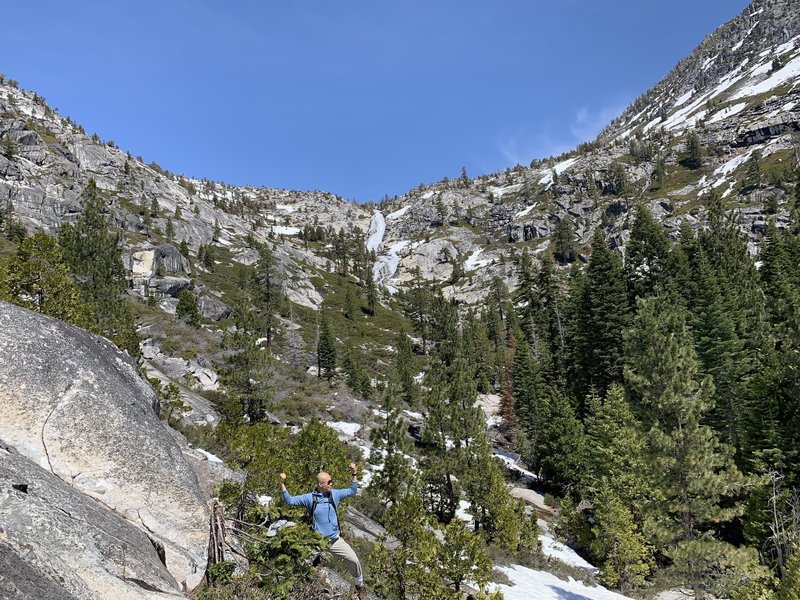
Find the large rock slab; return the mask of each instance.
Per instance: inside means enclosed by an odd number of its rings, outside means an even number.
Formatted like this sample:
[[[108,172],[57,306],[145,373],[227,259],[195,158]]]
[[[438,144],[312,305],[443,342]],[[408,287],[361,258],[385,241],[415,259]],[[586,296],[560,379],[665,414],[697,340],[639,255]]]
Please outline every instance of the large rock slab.
[[[169,572],[181,583],[192,589],[204,575],[208,537],[208,512],[194,473],[167,428],[156,416],[157,398],[148,384],[140,377],[133,362],[108,341],[48,317],[0,301],[0,439],[64,481],[144,529],[151,536],[164,544]]]
[[[178,584],[162,563],[152,542],[143,531],[24,457],[0,443],[0,523],[0,598],[26,598],[136,600],[182,597]]]

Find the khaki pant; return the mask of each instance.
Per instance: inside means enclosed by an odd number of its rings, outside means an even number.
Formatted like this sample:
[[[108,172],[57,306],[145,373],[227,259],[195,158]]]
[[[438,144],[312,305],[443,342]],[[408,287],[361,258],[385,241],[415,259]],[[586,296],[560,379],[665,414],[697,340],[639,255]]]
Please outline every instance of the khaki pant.
[[[363,576],[361,564],[356,554],[347,542],[342,537],[338,537],[332,544],[329,551],[335,556],[339,557],[344,561],[346,566],[351,574],[355,579],[355,585],[363,585]]]

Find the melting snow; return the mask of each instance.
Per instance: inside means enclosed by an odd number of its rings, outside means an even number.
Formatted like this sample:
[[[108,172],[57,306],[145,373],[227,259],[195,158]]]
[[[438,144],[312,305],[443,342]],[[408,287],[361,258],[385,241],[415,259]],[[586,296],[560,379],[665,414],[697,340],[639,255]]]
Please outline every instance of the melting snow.
[[[519,473],[523,479],[531,482],[536,481],[539,479],[535,474],[517,465],[517,458],[506,452],[495,447],[492,454],[498,458],[507,465],[508,468]]]
[[[751,148],[749,151],[732,159],[719,167],[714,171],[714,175],[718,177],[717,180],[712,183],[712,187],[716,188],[723,184],[726,180],[727,176],[735,171],[738,167],[746,162],[750,157],[755,149],[756,148]]]
[[[629,600],[629,598],[601,587],[590,587],[571,578],[566,582],[547,572],[533,570],[522,566],[517,565],[512,567],[496,567],[511,580],[513,585],[495,584],[491,586],[493,590],[501,590],[506,600]]]
[[[292,205],[278,204],[276,204],[276,209],[281,211],[288,212],[296,212],[296,207]]]
[[[407,416],[414,419],[422,420],[424,419],[424,415],[418,412],[411,411],[407,410],[403,410],[403,413]]]
[[[422,195],[422,199],[428,199],[430,198],[434,195],[434,191],[431,190],[426,192]]]
[[[472,515],[468,511],[470,508],[470,503],[464,500],[459,500],[459,506],[456,510],[456,516],[463,521],[467,523],[472,523],[474,519]]]
[[[475,269],[489,265],[492,261],[489,259],[485,259],[479,260],[478,257],[483,251],[483,248],[479,248],[473,252],[465,262],[464,264],[464,268],[467,272]]]
[[[701,67],[701,69],[705,71],[709,67],[711,66],[719,55],[718,54],[714,56],[706,59]]]
[[[360,424],[347,422],[337,421],[327,421],[327,426],[336,431],[340,433],[349,437],[353,437],[362,427]]]
[[[510,186],[500,187],[494,186],[490,186],[486,189],[489,193],[499,199],[504,195],[510,193],[516,192],[520,190],[524,187],[523,184],[515,184]]]
[[[520,218],[526,216],[535,208],[535,204],[534,204],[527,207],[521,211],[517,212],[514,216],[515,219]]]
[[[800,55],[796,56],[780,69],[759,83],[746,86],[733,95],[731,99],[736,99],[759,95],[765,93],[790,81],[792,81],[800,77]]]
[[[286,226],[273,226],[272,231],[277,234],[288,235],[296,235],[300,233],[300,229],[298,227]]]
[[[714,114],[708,121],[710,123],[714,123],[722,120],[726,118],[737,114],[742,111],[747,107],[747,103],[738,103],[734,105],[723,109]]]
[[[570,167],[577,161],[577,157],[573,157],[556,164],[553,168],[557,175],[560,175]],[[550,186],[553,182],[552,171],[548,171],[539,181],[539,185],[545,185]]]
[[[408,205],[398,210],[388,214],[385,218],[389,220],[397,219],[403,215],[410,210],[411,206],[412,205]],[[422,196],[425,199],[430,198],[434,192],[429,192]]]
[[[206,457],[206,459],[210,462],[217,463],[221,463],[225,462],[223,461],[218,457],[202,449],[196,448],[196,450],[204,456]]]
[[[580,556],[572,549],[558,541],[547,535],[540,535],[539,539],[542,545],[542,552],[547,556],[555,558],[566,564],[585,569],[595,574],[599,573],[599,569],[589,563]]]
[[[733,46],[729,51],[734,52],[740,48],[745,40],[755,28],[758,25],[759,21],[756,21],[754,24],[747,32],[740,41]],[[758,14],[757,12],[753,14]]]
[[[676,108],[684,104],[692,97],[695,92],[693,88],[678,98],[672,106]],[[705,69],[705,64],[703,68]]]

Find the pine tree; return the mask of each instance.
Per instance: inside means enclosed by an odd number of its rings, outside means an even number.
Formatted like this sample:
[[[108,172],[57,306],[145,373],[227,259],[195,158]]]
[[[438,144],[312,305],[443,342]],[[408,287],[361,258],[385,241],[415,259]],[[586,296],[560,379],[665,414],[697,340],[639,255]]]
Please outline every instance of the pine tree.
[[[755,149],[745,164],[745,174],[742,186],[744,192],[755,190],[760,188],[762,184],[762,180],[763,176],[761,166],[762,155],[760,151]]]
[[[584,473],[588,460],[584,429],[569,398],[559,391],[553,390],[543,406],[541,432],[534,450],[540,462],[542,475],[562,493],[574,488],[584,480]]]
[[[493,566],[481,536],[467,530],[462,522],[457,519],[450,522],[444,529],[444,538],[437,554],[439,565],[439,573],[447,585],[460,597],[465,583],[476,584],[480,589],[485,590],[491,578]]]
[[[621,498],[611,491],[607,485],[601,485],[594,497],[595,511],[594,515],[595,523],[593,529],[594,536],[590,546],[592,553],[601,560],[600,578],[605,585],[619,588],[624,591],[643,586],[646,578],[654,567],[653,551],[635,522],[631,511]]]
[[[620,257],[609,249],[603,230],[597,229],[592,239],[592,256],[586,271],[586,281],[572,291],[578,295],[572,299],[575,314],[570,343],[573,353],[570,370],[574,393],[579,403],[579,415],[585,415],[585,398],[593,386],[598,394],[604,395],[611,384],[622,381],[623,332],[629,320],[628,295]]]
[[[553,240],[554,246],[553,255],[560,264],[566,264],[576,261],[578,254],[578,249],[575,237],[575,230],[569,218],[565,217],[558,220],[553,233]]]
[[[254,303],[260,313],[264,327],[264,334],[268,346],[272,346],[278,316],[286,301],[281,280],[276,261],[268,244],[257,244],[259,258],[255,265],[255,286]]]
[[[543,313],[532,260],[525,248],[517,264],[517,273],[519,284],[513,299],[517,307],[519,323],[527,341],[534,355],[540,363],[549,364],[549,352],[550,348],[541,325],[543,320]]]
[[[408,598],[449,599],[450,593],[444,586],[439,574],[439,546],[434,527],[425,511],[419,493],[413,484],[403,499],[388,508],[384,517],[385,528],[397,540],[398,545],[391,551],[383,539],[374,544],[371,556],[371,570],[374,589],[379,596],[388,600],[404,600]]]
[[[185,290],[180,294],[178,303],[176,307],[176,316],[192,327],[199,328],[201,316],[197,305],[197,301],[194,295],[189,290]]]
[[[165,233],[167,240],[172,241],[175,235],[175,231],[172,219],[173,218],[169,217],[167,219]]]
[[[346,319],[351,320],[355,319],[357,310],[356,303],[355,293],[351,285],[346,285],[345,298],[343,309],[343,314]]]
[[[111,220],[104,215],[105,204],[98,191],[94,180],[90,179],[81,196],[82,210],[74,224],[64,223],[59,231],[59,244],[63,250],[65,260],[81,289],[84,299],[93,306],[99,322],[99,331],[133,356],[139,356],[139,342],[129,305],[120,298],[126,287],[124,266],[122,261],[119,234],[111,233]]]
[[[594,495],[604,485],[629,508],[633,511],[639,524],[643,525],[645,507],[656,494],[652,486],[654,475],[649,472],[649,465],[646,459],[647,449],[647,440],[625,396],[623,387],[615,383],[604,398],[592,394],[589,399],[589,413],[585,420],[587,446],[591,449],[591,460],[587,463],[584,489]]]
[[[12,259],[0,273],[0,298],[84,328],[92,329],[96,322],[92,307],[82,299],[80,290],[71,277],[63,258],[62,253],[55,239],[42,232],[38,232],[20,242]]]
[[[368,267],[364,270],[365,276],[365,284],[367,304],[367,311],[371,316],[375,316],[378,302],[378,291],[375,283],[372,269]]]
[[[491,393],[495,390],[491,383],[495,376],[491,368],[492,360],[492,350],[485,324],[477,317],[473,311],[468,311],[462,326],[462,334],[464,346],[464,352],[472,370],[478,391],[482,393]]]
[[[381,405],[381,423],[371,431],[370,436],[373,446],[370,457],[376,468],[369,490],[379,500],[385,504],[395,504],[409,493],[408,487],[415,477],[407,457],[411,445],[405,430],[405,425],[401,415],[400,405],[395,390],[396,384],[390,380],[383,394]]]
[[[650,426],[649,439],[654,471],[661,474],[662,502],[656,502],[655,511],[663,520],[653,536],[664,553],[673,558],[676,570],[701,593],[714,556],[725,549],[713,537],[712,526],[729,521],[743,512],[743,505],[735,502],[747,482],[732,461],[732,447],[721,444],[711,428],[702,424],[702,418],[711,407],[713,388],[710,378],[699,378],[699,366],[682,308],[662,296],[639,301],[638,311],[632,327],[626,333],[626,380],[633,393],[640,411],[647,419],[645,426]]]
[[[796,549],[791,558],[787,564],[786,576],[781,583],[778,593],[778,600],[800,600],[800,549]]]
[[[609,170],[609,177],[612,190],[615,195],[620,196],[624,195],[629,191],[630,185],[625,167],[621,163],[613,162]]]
[[[636,297],[646,297],[655,294],[657,290],[665,288],[669,283],[670,253],[670,245],[663,228],[652,216],[649,210],[644,205],[640,204],[636,206],[634,222],[632,226],[630,239],[626,247],[625,263],[624,267],[631,306],[635,306]]]
[[[686,151],[682,161],[683,165],[690,169],[696,169],[703,165],[703,154],[702,149],[698,135],[693,131],[689,131],[687,134],[685,143]]]
[[[406,310],[414,325],[415,332],[420,336],[422,343],[422,350],[423,354],[428,354],[428,342],[430,341],[431,319],[431,306],[433,302],[432,295],[424,283],[420,275],[419,268],[415,267],[412,271],[412,280],[410,286],[410,290],[408,294]]]
[[[426,425],[422,434],[422,441],[426,449],[420,461],[422,486],[421,491],[426,508],[440,522],[446,523],[454,518],[460,490],[456,474],[458,468],[456,455],[453,451],[450,415],[448,404],[448,393],[445,367],[440,360],[434,359],[426,376],[426,384],[430,387],[424,399],[427,412]]]
[[[399,396],[402,400],[410,405],[414,405],[418,395],[418,387],[414,379],[415,373],[415,364],[411,340],[402,326],[395,339],[395,346],[396,352],[393,370],[397,383]]]
[[[329,324],[326,309],[322,308],[319,319],[319,336],[317,344],[317,355],[318,377],[324,377],[330,381],[334,377],[336,368],[336,353],[335,340]]]
[[[524,435],[525,439],[532,451],[536,447],[541,433],[543,425],[542,421],[548,394],[548,390],[541,375],[541,371],[526,342],[522,339],[515,347],[511,373],[514,414]],[[527,458],[530,464],[537,464],[535,454]]]
[[[271,363],[270,354],[256,344],[263,331],[259,315],[248,302],[242,301],[233,306],[233,316],[236,330],[226,336],[225,344],[231,352],[226,358],[220,373],[220,379],[229,391],[233,402],[229,407],[234,411],[226,417],[234,425],[241,425],[245,416],[248,423],[253,424],[263,421],[266,414],[266,407],[272,396],[268,383],[270,377],[269,370]]]
[[[540,268],[536,281],[536,287],[539,297],[542,311],[540,328],[545,338],[548,350],[549,362],[543,365],[547,381],[553,384],[562,385],[565,376],[564,371],[566,356],[565,344],[564,303],[558,279],[554,271],[552,256],[546,253],[540,260]]]

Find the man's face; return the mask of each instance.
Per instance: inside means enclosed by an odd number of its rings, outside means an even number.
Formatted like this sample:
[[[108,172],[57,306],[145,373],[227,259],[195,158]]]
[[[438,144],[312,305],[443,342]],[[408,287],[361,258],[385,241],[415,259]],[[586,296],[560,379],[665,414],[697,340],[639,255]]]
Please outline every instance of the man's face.
[[[322,472],[317,475],[317,488],[319,492],[324,494],[330,492],[333,487],[333,483],[332,479],[328,473]]]

